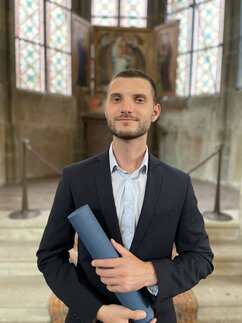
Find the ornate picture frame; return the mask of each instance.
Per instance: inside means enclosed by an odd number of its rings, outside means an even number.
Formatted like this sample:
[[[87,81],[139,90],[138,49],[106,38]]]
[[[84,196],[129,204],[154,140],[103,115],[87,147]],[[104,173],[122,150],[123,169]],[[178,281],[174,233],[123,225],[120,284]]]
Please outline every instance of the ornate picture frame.
[[[172,96],[176,94],[176,79],[177,61],[178,45],[179,25],[179,21],[174,21],[154,27],[155,49],[155,78],[157,86],[158,96]]]
[[[95,87],[96,93],[105,92],[108,84],[113,76],[118,72],[126,68],[135,68],[140,69],[152,76],[154,73],[152,48],[154,39],[154,34],[152,29],[134,28],[125,28],[95,27],[94,32],[95,62]]]

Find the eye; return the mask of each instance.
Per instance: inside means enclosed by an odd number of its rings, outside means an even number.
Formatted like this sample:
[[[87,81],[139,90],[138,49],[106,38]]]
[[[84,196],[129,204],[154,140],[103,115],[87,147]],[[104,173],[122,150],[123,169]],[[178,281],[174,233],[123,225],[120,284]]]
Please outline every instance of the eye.
[[[144,103],[145,101],[144,97],[142,97],[138,96],[140,97],[135,97],[135,99],[134,99],[136,103]]]
[[[119,96],[113,96],[111,99],[112,102],[117,103],[121,101],[119,100],[121,100]]]

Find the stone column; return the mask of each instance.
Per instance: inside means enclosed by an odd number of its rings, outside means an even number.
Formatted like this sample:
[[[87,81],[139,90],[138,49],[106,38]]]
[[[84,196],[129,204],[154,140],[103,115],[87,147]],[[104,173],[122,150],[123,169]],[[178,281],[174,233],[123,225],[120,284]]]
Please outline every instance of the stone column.
[[[8,64],[7,32],[7,7],[5,0],[0,2],[0,185],[6,184],[6,153],[5,149],[6,141],[6,128],[8,117],[8,107],[9,103],[8,90]]]

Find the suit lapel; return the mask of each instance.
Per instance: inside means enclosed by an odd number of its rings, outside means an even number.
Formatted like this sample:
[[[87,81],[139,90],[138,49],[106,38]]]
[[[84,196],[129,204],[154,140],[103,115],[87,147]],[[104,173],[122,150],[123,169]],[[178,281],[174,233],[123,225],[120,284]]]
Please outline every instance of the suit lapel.
[[[95,168],[95,175],[97,191],[100,205],[102,213],[110,233],[111,237],[115,239],[117,242],[122,243],[121,233],[120,232],[118,220],[116,210],[113,194],[112,187],[110,170],[109,161],[109,156],[108,151],[96,157],[98,162]]]
[[[140,216],[130,250],[132,252],[136,251],[140,245],[146,233],[155,210],[157,200],[160,195],[162,179],[162,170],[160,161],[154,157],[155,156],[150,155],[148,174],[146,189],[143,205]]]

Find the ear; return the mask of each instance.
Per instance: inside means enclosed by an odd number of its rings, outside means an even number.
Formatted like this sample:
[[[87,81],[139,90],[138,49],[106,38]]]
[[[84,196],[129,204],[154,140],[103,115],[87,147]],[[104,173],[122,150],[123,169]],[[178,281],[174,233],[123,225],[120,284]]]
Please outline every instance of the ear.
[[[161,112],[161,108],[160,104],[156,104],[153,109],[152,118],[152,122],[155,122],[159,117]]]

